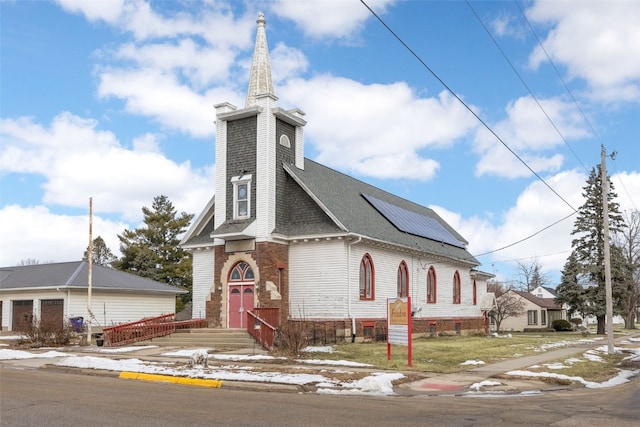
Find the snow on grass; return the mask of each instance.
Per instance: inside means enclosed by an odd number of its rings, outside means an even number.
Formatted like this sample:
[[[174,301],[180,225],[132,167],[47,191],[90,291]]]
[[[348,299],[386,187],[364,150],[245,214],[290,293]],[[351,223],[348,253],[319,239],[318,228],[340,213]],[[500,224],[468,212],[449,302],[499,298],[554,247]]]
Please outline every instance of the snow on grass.
[[[0,360],[14,360],[25,359],[44,358],[48,358],[65,357],[70,355],[67,353],[63,353],[55,351],[49,351],[42,353],[35,353],[26,351],[18,350],[4,349],[0,349]]]
[[[333,353],[335,349],[335,347],[331,346],[308,346],[301,351],[305,352],[309,352],[328,353]]]
[[[478,360],[468,360],[459,364],[464,366],[468,365],[484,365],[485,363],[484,361]]]
[[[208,352],[211,349],[205,348],[198,348],[196,349],[184,349],[170,352],[162,353],[162,356],[173,357],[185,357],[189,358],[190,357],[194,354],[203,351],[203,350]]]
[[[299,363],[309,364],[316,365],[333,365],[353,367],[370,367],[374,365],[357,362],[341,360],[331,360],[321,359],[323,360],[315,359],[296,359],[295,361]]]
[[[633,376],[637,375],[637,371],[624,370],[620,370],[617,376],[601,383],[589,381],[587,381],[580,377],[546,372],[535,372],[519,370],[506,372],[506,375],[525,377],[548,378],[554,378],[576,382],[583,384],[586,388],[600,388],[613,387],[628,382]]]
[[[342,382],[335,385],[324,383],[317,384],[317,394],[340,394],[357,395],[366,394],[389,395],[394,394],[393,387],[393,381],[404,378],[404,375],[400,373],[375,373],[362,379],[346,382]],[[337,385],[341,388],[332,388]]]
[[[476,391],[480,391],[480,388],[490,386],[498,386],[502,383],[494,381],[486,380],[484,381],[472,384],[469,388]]]
[[[149,349],[157,348],[158,346],[151,345],[147,345],[145,346],[128,346],[124,347],[106,348],[98,348],[97,352],[102,353],[123,353],[142,350]]]
[[[254,361],[277,360],[287,360],[283,357],[275,357],[267,355],[252,355],[230,354],[213,354],[208,357],[219,360],[242,361]]]

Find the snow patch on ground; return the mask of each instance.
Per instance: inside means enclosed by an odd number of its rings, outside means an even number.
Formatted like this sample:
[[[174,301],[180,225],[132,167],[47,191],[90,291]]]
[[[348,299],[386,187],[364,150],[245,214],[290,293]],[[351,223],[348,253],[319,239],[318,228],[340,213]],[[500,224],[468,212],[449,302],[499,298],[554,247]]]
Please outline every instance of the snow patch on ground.
[[[63,353],[55,351],[49,351],[42,353],[34,353],[26,351],[18,350],[4,349],[0,349],[0,360],[12,360],[25,359],[44,358],[48,358],[65,357],[70,355],[67,353]]]
[[[478,391],[483,387],[494,386],[498,386],[502,383],[494,381],[486,380],[484,381],[472,384],[472,385],[468,387],[473,390]]]
[[[462,365],[484,365],[485,363],[484,361],[478,360],[468,360],[459,364]]]

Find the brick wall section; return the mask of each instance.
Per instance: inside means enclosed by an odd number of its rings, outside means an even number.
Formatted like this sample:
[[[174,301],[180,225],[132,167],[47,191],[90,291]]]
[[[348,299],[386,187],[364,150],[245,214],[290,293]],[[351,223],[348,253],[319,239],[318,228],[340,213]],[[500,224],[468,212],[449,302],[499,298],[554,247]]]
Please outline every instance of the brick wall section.
[[[288,247],[287,245],[270,242],[261,242],[256,244],[256,251],[254,255],[255,260],[260,269],[260,279],[258,295],[259,307],[280,308],[280,321],[282,325],[287,319],[289,314],[288,309],[288,301],[289,297],[288,286]],[[266,289],[266,281],[274,283],[277,287],[280,281],[280,287],[279,291],[281,295],[281,300],[271,300],[269,293]],[[281,274],[279,279],[279,267],[282,267]]]
[[[221,299],[222,293],[217,289],[224,285],[220,280],[220,274],[223,265],[226,260],[226,255],[224,250],[224,246],[215,246],[214,276],[214,291],[211,295],[211,300],[206,302],[206,316],[210,327],[219,327],[226,326],[221,324],[222,312],[222,303]]]

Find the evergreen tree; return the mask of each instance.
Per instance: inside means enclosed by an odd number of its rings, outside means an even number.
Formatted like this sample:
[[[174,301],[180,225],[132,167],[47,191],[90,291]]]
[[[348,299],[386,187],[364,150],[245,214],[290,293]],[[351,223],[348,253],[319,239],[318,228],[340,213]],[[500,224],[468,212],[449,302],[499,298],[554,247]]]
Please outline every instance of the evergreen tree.
[[[569,307],[568,310],[570,318],[575,313],[581,316],[585,316],[587,307],[586,300],[586,294],[585,290],[579,282],[580,278],[580,271],[581,267],[578,263],[575,253],[572,252],[564,266],[561,275],[561,282],[556,288],[557,297],[554,301],[558,304],[565,304]]]
[[[172,204],[166,196],[161,195],[154,198],[152,208],[142,207],[145,225],[132,231],[125,229],[122,235],[118,235],[122,257],[113,263],[114,268],[182,288],[190,293],[181,296],[181,302],[185,303],[191,300],[192,282],[192,258],[191,253],[179,247],[180,236],[185,232],[194,215],[183,212],[179,215]]]
[[[117,258],[112,252],[106,244],[102,237],[98,236],[93,240],[92,245],[93,245],[92,252],[92,262],[99,265],[106,266],[110,266]],[[88,260],[88,255],[89,249],[88,246],[83,255],[83,260],[86,261]]]
[[[597,334],[605,334],[606,303],[605,292],[604,243],[602,192],[603,188],[599,164],[598,168],[592,168],[583,193],[585,203],[579,208],[572,235],[576,236],[572,242],[573,253],[580,268],[580,272],[585,279],[585,314],[593,314],[597,319]],[[619,205],[615,200],[617,196],[608,176],[609,188],[607,198],[609,217],[609,228],[612,233],[619,232],[624,228],[624,221],[619,211]],[[616,284],[612,279],[612,287]]]

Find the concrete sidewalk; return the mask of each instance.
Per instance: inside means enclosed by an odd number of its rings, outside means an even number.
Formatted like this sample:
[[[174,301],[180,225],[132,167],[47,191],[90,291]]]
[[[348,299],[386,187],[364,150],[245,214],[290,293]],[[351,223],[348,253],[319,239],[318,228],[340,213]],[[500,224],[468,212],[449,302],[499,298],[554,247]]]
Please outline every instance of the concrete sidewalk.
[[[454,395],[476,390],[469,387],[475,384],[477,385],[485,381],[489,381],[501,384],[487,387],[478,387],[477,390],[514,394],[515,393],[531,393],[572,388],[582,388],[581,384],[562,385],[550,383],[533,377],[524,379],[506,376],[502,375],[510,371],[523,370],[529,367],[580,356],[588,350],[606,345],[606,340],[595,342],[580,342],[573,345],[539,353],[534,355],[515,358],[485,365],[450,374],[433,374],[424,379],[409,383],[402,384],[397,387],[399,394],[420,394],[435,395],[450,394]],[[640,337],[640,332],[626,337],[615,339],[616,347],[622,341],[632,337]]]
[[[595,342],[579,342],[573,345],[552,350],[544,351],[534,355],[516,358],[477,367],[471,367],[463,371],[449,374],[441,374],[425,372],[407,371],[406,376],[421,376],[419,380],[396,385],[393,390],[399,395],[460,395],[475,391],[492,392],[506,394],[531,393],[584,387],[578,384],[560,385],[533,378],[524,379],[504,376],[506,372],[525,369],[532,366],[579,356],[590,349],[606,345],[606,339]],[[165,356],[166,353],[183,349],[176,347],[148,347],[126,352],[106,352],[107,348],[92,346],[82,347],[68,347],[59,351],[78,355],[108,357],[117,359],[126,358],[135,358],[146,361],[186,364],[190,357]],[[101,373],[75,368],[61,368],[54,366],[55,360],[38,358],[31,359],[9,360],[0,361],[0,365],[11,365],[28,369],[61,369],[95,375]],[[234,387],[247,389],[296,392],[310,391],[310,387],[282,384],[282,390],[274,383],[243,383],[233,384],[233,381],[225,381],[225,388]],[[233,361],[235,365],[258,366],[262,369],[274,373],[299,369],[301,365],[293,361],[282,362],[274,359],[274,361]],[[250,355],[267,354],[263,349],[254,347],[231,352],[231,354]],[[358,368],[348,367],[349,370],[368,373],[382,372],[375,368]],[[640,332],[616,340],[616,347],[623,340],[633,337],[640,337]],[[322,365],[306,366],[306,369],[323,369]],[[105,372],[104,375],[118,375],[118,372]],[[337,367],[328,365],[323,368]]]

